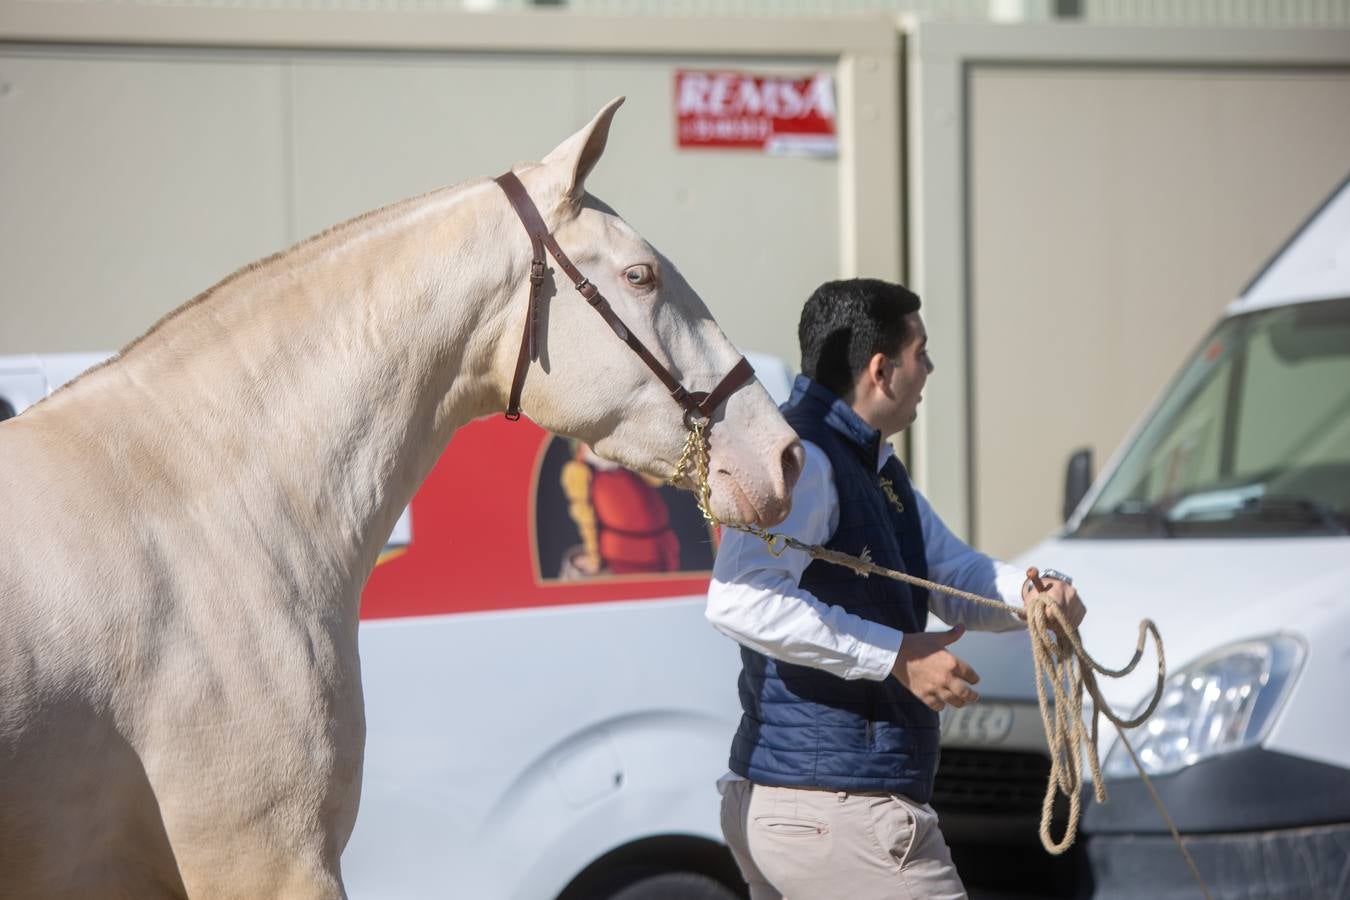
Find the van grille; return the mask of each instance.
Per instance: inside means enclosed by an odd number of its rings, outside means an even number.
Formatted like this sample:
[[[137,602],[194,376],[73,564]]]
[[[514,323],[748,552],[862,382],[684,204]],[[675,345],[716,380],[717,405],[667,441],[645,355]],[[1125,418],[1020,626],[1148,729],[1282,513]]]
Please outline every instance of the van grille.
[[[1039,814],[1050,769],[1049,757],[1039,753],[957,748],[943,748],[931,804],[940,813],[982,813],[1005,816],[1028,813]]]

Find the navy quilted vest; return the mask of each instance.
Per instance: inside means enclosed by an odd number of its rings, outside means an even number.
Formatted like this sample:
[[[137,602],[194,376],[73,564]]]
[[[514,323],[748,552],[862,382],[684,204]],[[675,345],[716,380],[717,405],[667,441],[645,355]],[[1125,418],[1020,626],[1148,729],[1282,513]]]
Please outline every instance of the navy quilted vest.
[[[901,793],[920,803],[929,801],[939,756],[939,717],[897,681],[845,680],[819,670],[774,660],[747,648],[741,648],[743,667],[739,685],[743,716],[732,746],[730,768],[755,784]],[[922,532],[908,476],[899,460],[891,458],[878,476],[876,468],[880,436],[839,397],[804,376],[799,376],[783,413],[800,437],[819,446],[830,459],[839,500],[839,524],[824,546],[858,556],[866,547],[875,563],[922,577],[927,575]],[[845,568],[815,560],[804,571],[800,585],[822,601],[905,632],[922,632],[927,618],[928,592],[890,579],[862,577]],[[889,479],[896,501],[889,500],[879,478]]]

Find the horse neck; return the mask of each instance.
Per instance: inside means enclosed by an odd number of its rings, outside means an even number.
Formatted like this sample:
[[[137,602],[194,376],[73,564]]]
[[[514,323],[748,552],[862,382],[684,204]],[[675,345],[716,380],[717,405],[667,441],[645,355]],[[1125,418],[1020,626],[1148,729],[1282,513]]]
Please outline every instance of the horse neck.
[[[239,276],[165,321],[99,374],[89,393],[120,441],[154,457],[152,470],[166,473],[160,502],[200,510],[206,493],[216,522],[276,541],[269,554],[295,549],[280,569],[313,593],[342,589],[354,600],[397,516],[429,471],[457,426],[500,407],[500,388],[491,385],[495,343],[507,315],[512,283],[501,208],[472,187],[457,195],[432,195],[406,209],[328,235]]]

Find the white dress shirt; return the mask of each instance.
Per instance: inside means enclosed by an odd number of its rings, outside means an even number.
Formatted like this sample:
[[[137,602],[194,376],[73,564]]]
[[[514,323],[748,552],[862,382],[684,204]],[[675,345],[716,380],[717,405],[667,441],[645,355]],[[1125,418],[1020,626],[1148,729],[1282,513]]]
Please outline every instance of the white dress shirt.
[[[846,679],[884,680],[891,675],[904,633],[824,602],[800,587],[800,577],[812,559],[803,551],[788,549],[776,558],[760,538],[725,528],[715,561],[705,614],[715,628],[741,644],[777,660],[820,669]],[[1021,607],[1022,571],[977,552],[951,533],[918,490],[914,491],[922,528],[930,580]],[[791,514],[775,531],[809,544],[825,544],[839,524],[838,500],[829,459],[819,446],[803,440],[806,461],[795,489]],[[1004,631],[1026,627],[1018,616],[932,590],[929,595],[930,611],[949,625],[964,624],[969,630]],[[877,464],[878,472],[894,451],[884,440]]]

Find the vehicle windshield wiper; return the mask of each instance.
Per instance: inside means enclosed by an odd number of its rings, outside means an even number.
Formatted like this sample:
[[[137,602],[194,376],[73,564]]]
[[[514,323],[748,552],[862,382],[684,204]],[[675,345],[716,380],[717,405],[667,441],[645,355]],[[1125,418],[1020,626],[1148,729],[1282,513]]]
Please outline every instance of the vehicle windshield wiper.
[[[1264,494],[1246,498],[1234,511],[1233,517],[1261,522],[1316,525],[1336,534],[1350,534],[1350,516],[1340,513],[1331,506],[1307,497],[1292,495]]]
[[[1282,534],[1315,532],[1341,535],[1350,534],[1350,516],[1327,504],[1305,496],[1262,493],[1252,493],[1238,497],[1211,496],[1212,492],[1189,492],[1151,504],[1139,499],[1127,499],[1108,509],[1088,513],[1076,533],[1080,536],[1155,536],[1169,538],[1232,534],[1245,532]]]
[[[1171,525],[1162,506],[1145,503],[1140,500],[1124,500],[1107,510],[1090,512],[1082,524],[1087,525],[1090,519],[1093,525],[1120,524],[1132,529],[1140,529],[1156,533],[1164,537],[1173,537]]]

